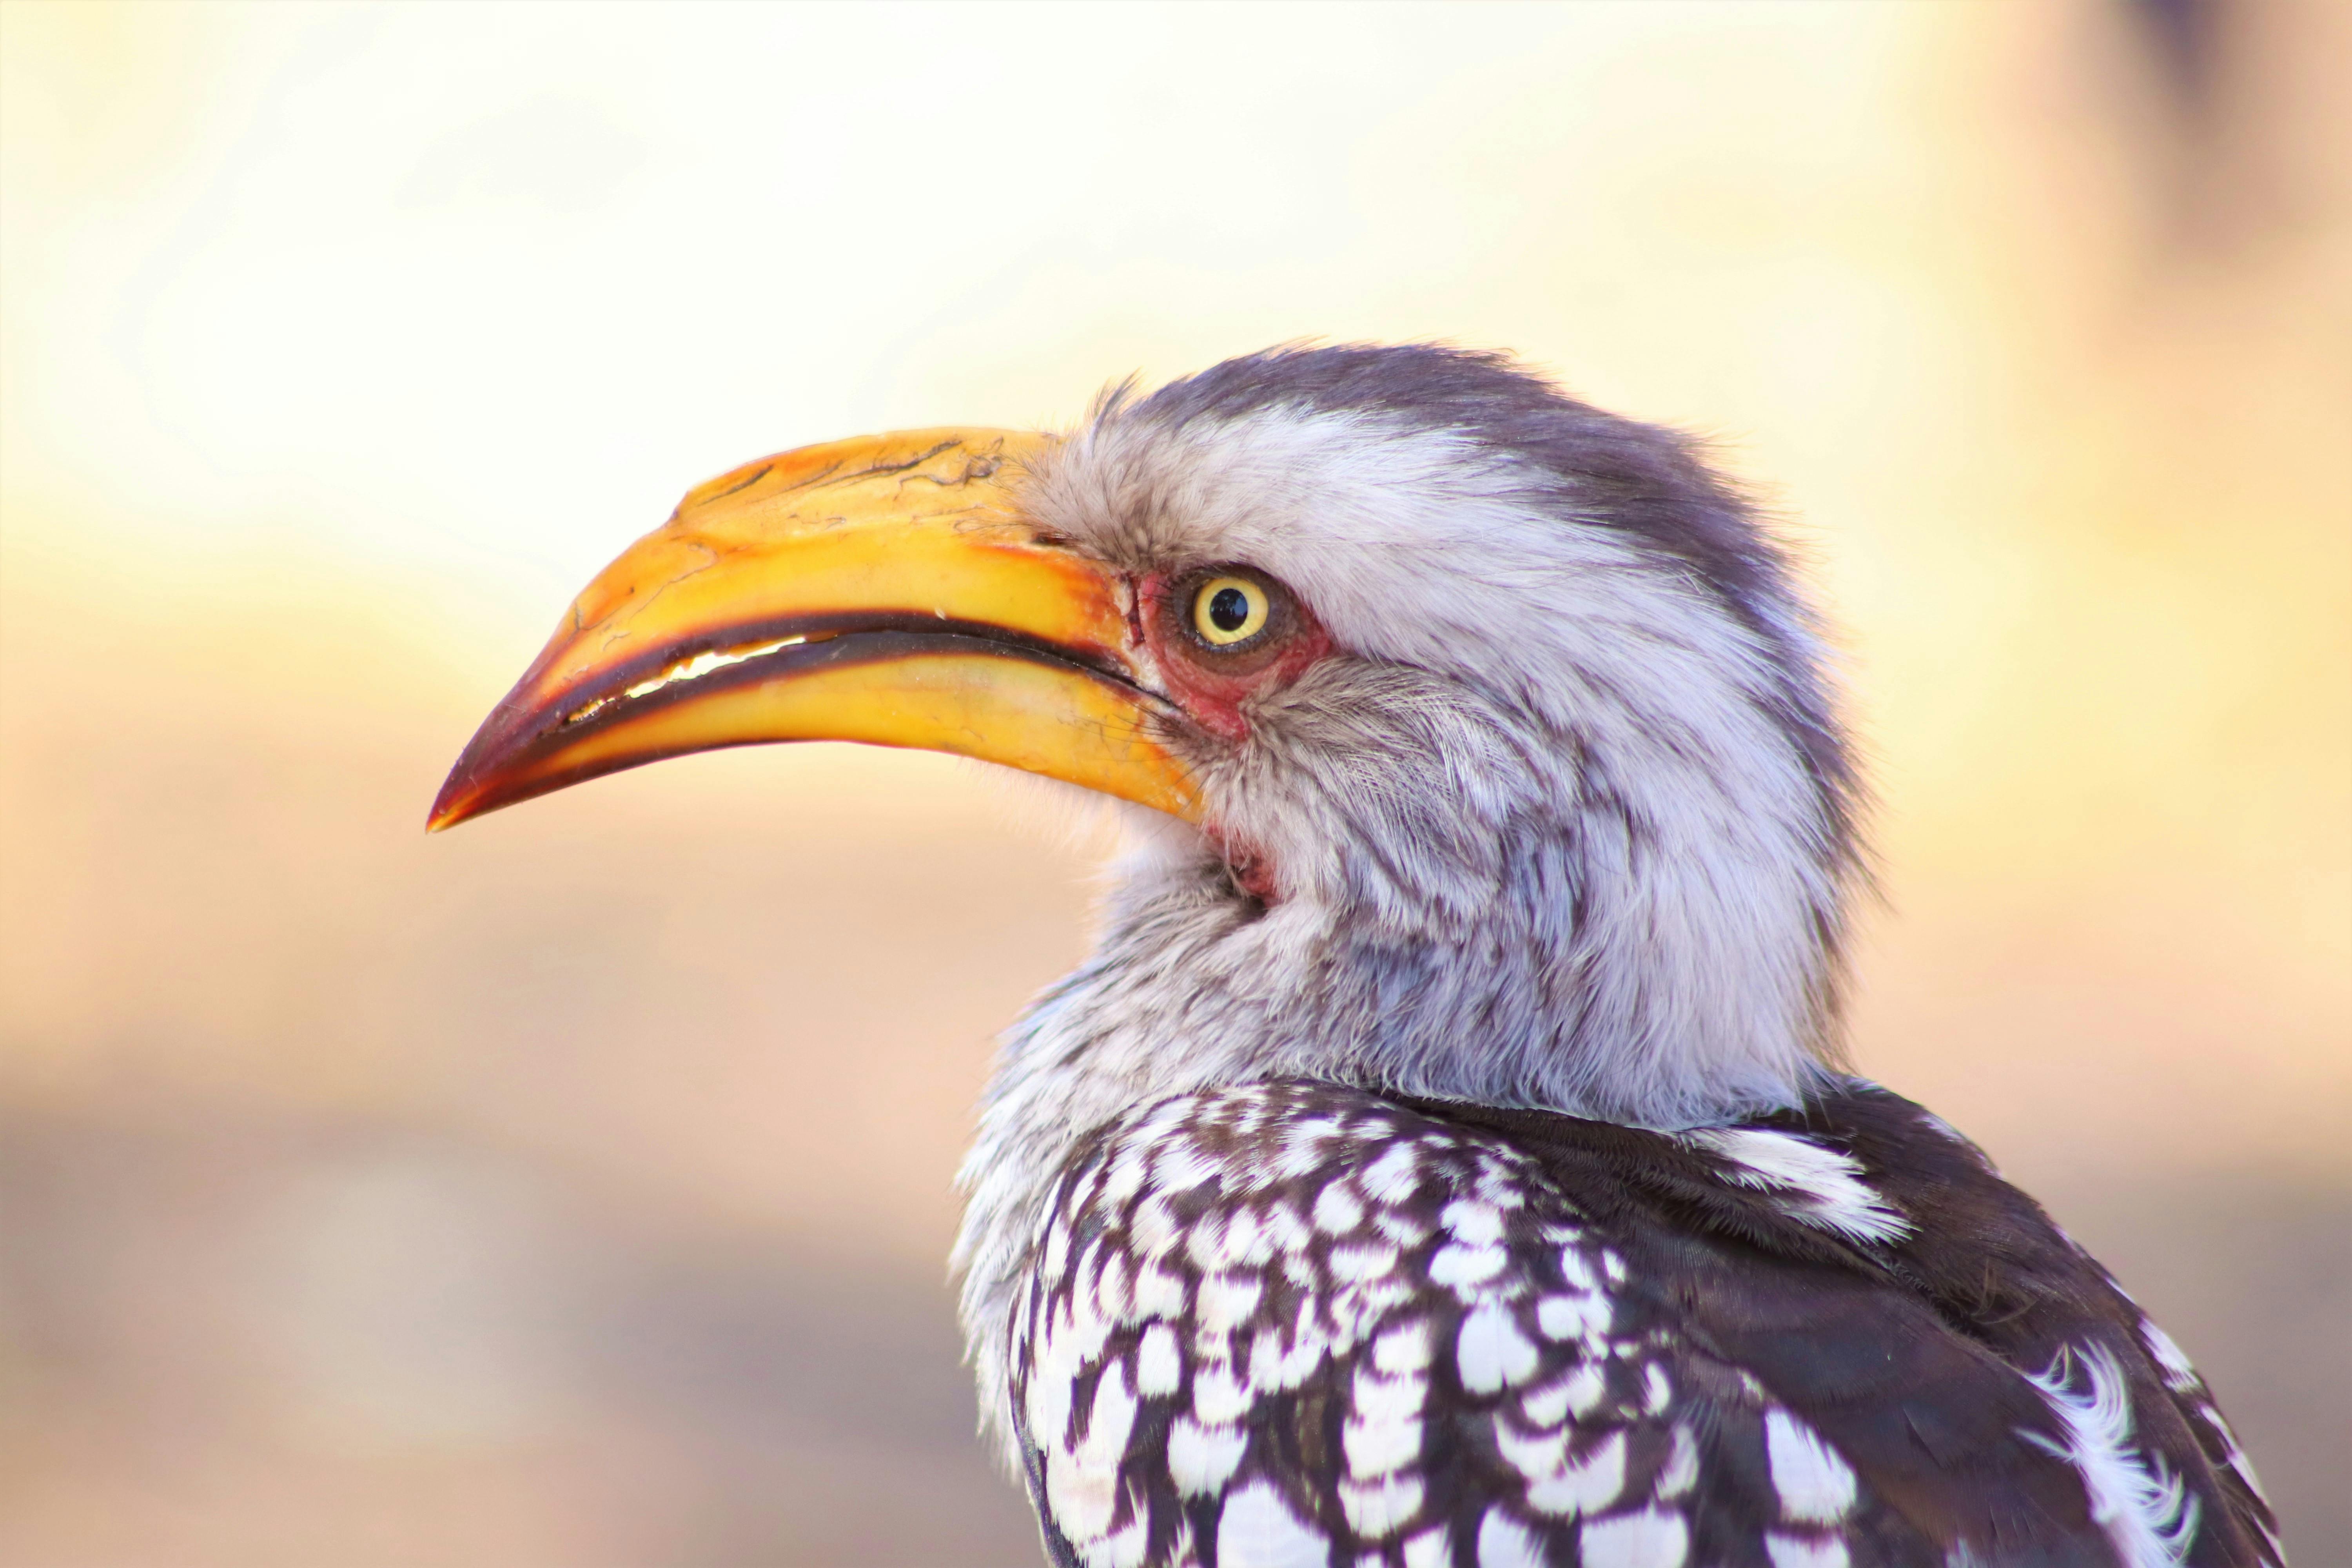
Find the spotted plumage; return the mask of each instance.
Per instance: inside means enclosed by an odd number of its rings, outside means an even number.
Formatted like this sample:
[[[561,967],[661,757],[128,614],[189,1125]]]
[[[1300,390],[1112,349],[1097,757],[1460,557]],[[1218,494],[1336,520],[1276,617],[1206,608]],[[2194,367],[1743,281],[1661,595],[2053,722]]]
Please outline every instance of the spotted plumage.
[[[2137,1564],[2255,1562],[2268,1552],[2266,1515],[2193,1375],[2090,1260],[1942,1126],[1884,1090],[1851,1081],[1799,1111],[1732,1129],[1664,1135],[1543,1113],[1488,1111],[1289,1080],[1175,1096],[1083,1139],[1056,1184],[1028,1288],[1008,1325],[1018,1444],[1057,1563],[1269,1568],[1675,1568],[1681,1564]]]
[[[1844,1073],[1838,1004],[1864,805],[1816,626],[1780,544],[1691,440],[1580,403],[1501,355],[1420,346],[1282,349],[1234,360],[1145,395],[1117,387],[1066,436],[924,430],[787,453],[710,482],[597,582],[444,786],[439,823],[682,749],[826,736],[931,747],[1011,763],[1126,803],[1093,952],[1007,1033],[969,1158],[956,1262],[983,1428],[1030,1486],[1058,1563],[1166,1568],[2254,1568],[2282,1560],[2246,1458],[2190,1364],[2096,1266],[1941,1121]]]
[[[1835,1068],[1839,953],[1856,865],[1856,784],[1785,557],[1685,441],[1588,408],[1495,358],[1419,348],[1288,351],[1232,363],[1138,402],[1121,393],[1032,468],[1022,505],[1050,535],[1129,574],[1140,599],[1201,563],[1241,563],[1286,582],[1320,628],[1318,657],[1231,700],[1225,731],[1165,726],[1204,782],[1208,831],[1176,834],[1138,812],[1093,956],[1015,1026],[983,1111],[958,1258],[984,1424],[1029,1482],[1057,1563],[1248,1568],[1861,1568],[1872,1564],[2252,1568],[2284,1562],[2244,1455],[2189,1365],[2100,1269],[1942,1121]]]

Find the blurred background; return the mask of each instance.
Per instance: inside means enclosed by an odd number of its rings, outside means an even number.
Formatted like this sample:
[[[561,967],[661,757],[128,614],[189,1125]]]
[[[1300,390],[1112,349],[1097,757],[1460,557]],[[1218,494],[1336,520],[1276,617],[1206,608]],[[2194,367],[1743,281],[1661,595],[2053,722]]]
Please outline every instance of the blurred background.
[[[2110,1265],[2208,1369],[2273,1491],[2304,1568],[2352,1561],[2352,9],[2308,0],[1850,5],[663,7],[6,5],[0,57],[0,1563],[32,1565],[565,1568],[1035,1562],[1024,1503],[979,1453],[943,1277],[956,1163],[997,1026],[1082,951],[1094,845],[975,765],[829,746],[708,755],[599,783],[428,841],[419,827],[441,772],[587,577],[699,479],[767,450],[897,426],[1066,423],[1113,376],[1168,377],[1284,339],[1444,339],[1513,349],[1599,404],[1707,433],[1806,544],[1874,763],[1887,901],[1862,948],[1853,1026],[1862,1067],[1967,1128]]]

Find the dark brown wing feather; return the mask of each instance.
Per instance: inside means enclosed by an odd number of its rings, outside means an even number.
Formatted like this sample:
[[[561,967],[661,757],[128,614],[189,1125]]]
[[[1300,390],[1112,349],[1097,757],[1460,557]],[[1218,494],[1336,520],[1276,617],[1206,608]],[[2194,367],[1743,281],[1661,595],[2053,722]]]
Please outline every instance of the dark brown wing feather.
[[[1085,1137],[1060,1179],[1010,1342],[1016,1426],[1054,1563],[1225,1567],[1248,1560],[1328,1568],[1664,1563],[1728,1568],[1838,1562],[1854,1568],[2141,1568],[2149,1562],[2242,1568],[2279,1562],[2267,1513],[2196,1375],[2105,1274],[1968,1144],[1915,1106],[1864,1083],[1844,1083],[1800,1113],[1756,1122],[1737,1145],[1532,1112],[1394,1100],[1330,1084],[1269,1081],[1176,1097]],[[2130,1430],[2111,1411],[2106,1477],[2182,1496],[2182,1509],[2142,1504],[2144,1549],[2121,1551],[2075,1460],[2079,1441],[2045,1392],[2083,1366],[2128,1392]],[[1864,1204],[1864,1212],[1808,1207],[1807,1181]]]
[[[1902,1239],[1875,1245],[1841,1237],[1793,1219],[1765,1194],[1720,1181],[1708,1156],[1661,1134],[1542,1112],[1416,1101],[1427,1113],[1499,1136],[1535,1157],[1574,1204],[1618,1217],[1652,1278],[1676,1281],[1692,1325],[1839,1445],[1877,1493],[1937,1542],[1969,1545],[2001,1563],[2075,1563],[2090,1537],[2080,1477],[2042,1452],[2063,1445],[2047,1405],[2023,1380],[2100,1348],[2124,1371],[2136,1421],[2134,1443],[2185,1484],[2200,1518],[2184,1561],[2195,1568],[2281,1563],[2273,1521],[2212,1397],[2184,1363],[2159,1363],[2153,1327],[2110,1276],[1971,1144],[1922,1108],[1875,1085],[1851,1079],[1799,1110],[1752,1122],[1850,1153],[1870,1186],[1912,1222]]]

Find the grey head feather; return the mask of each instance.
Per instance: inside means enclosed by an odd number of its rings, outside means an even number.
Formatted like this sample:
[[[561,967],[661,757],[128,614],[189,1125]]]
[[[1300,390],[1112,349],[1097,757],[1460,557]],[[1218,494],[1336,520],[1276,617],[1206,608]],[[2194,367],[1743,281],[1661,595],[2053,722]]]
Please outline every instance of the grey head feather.
[[[1789,552],[1759,522],[1753,501],[1704,462],[1698,442],[1678,432],[1614,416],[1573,399],[1501,353],[1428,344],[1279,348],[1236,358],[1160,389],[1134,407],[1134,416],[1177,427],[1195,420],[1235,420],[1283,406],[1331,415],[1373,416],[1426,433],[1456,433],[1521,465],[1530,500],[1556,515],[1622,533],[1654,558],[1679,562],[1771,651],[1786,689],[1774,694],[1780,721],[1814,776],[1823,806],[1850,854],[1858,785],[1817,661],[1818,626],[1792,585]],[[1125,384],[1097,406],[1096,418],[1118,417],[1132,384]]]
[[[1239,563],[1280,578],[1330,631],[1335,655],[1250,702],[1242,742],[1169,731],[1202,779],[1213,836],[1137,809],[1094,953],[1010,1032],[964,1179],[972,1197],[959,1252],[981,1369],[1039,1202],[1072,1137],[1172,1093],[1280,1076],[1685,1129],[1795,1103],[1836,1050],[1834,1016],[1846,904],[1859,876],[1856,782],[1822,669],[1822,642],[1780,548],[1686,437],[1584,405],[1500,355],[1421,345],[1283,348],[1230,362],[1150,394],[1118,387],[1028,475],[1024,504],[1037,526],[1136,574]],[[1281,895],[1262,907],[1228,875],[1221,842],[1266,852]]]

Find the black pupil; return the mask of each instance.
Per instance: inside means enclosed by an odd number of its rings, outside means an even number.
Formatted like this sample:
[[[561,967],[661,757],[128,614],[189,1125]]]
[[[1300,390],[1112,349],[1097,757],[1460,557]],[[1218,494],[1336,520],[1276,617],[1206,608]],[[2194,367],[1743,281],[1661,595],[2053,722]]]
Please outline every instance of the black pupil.
[[[1237,631],[1248,622],[1250,611],[1250,603],[1247,595],[1238,587],[1226,586],[1216,591],[1212,597],[1208,608],[1208,616],[1212,624],[1221,631],[1230,633]]]

